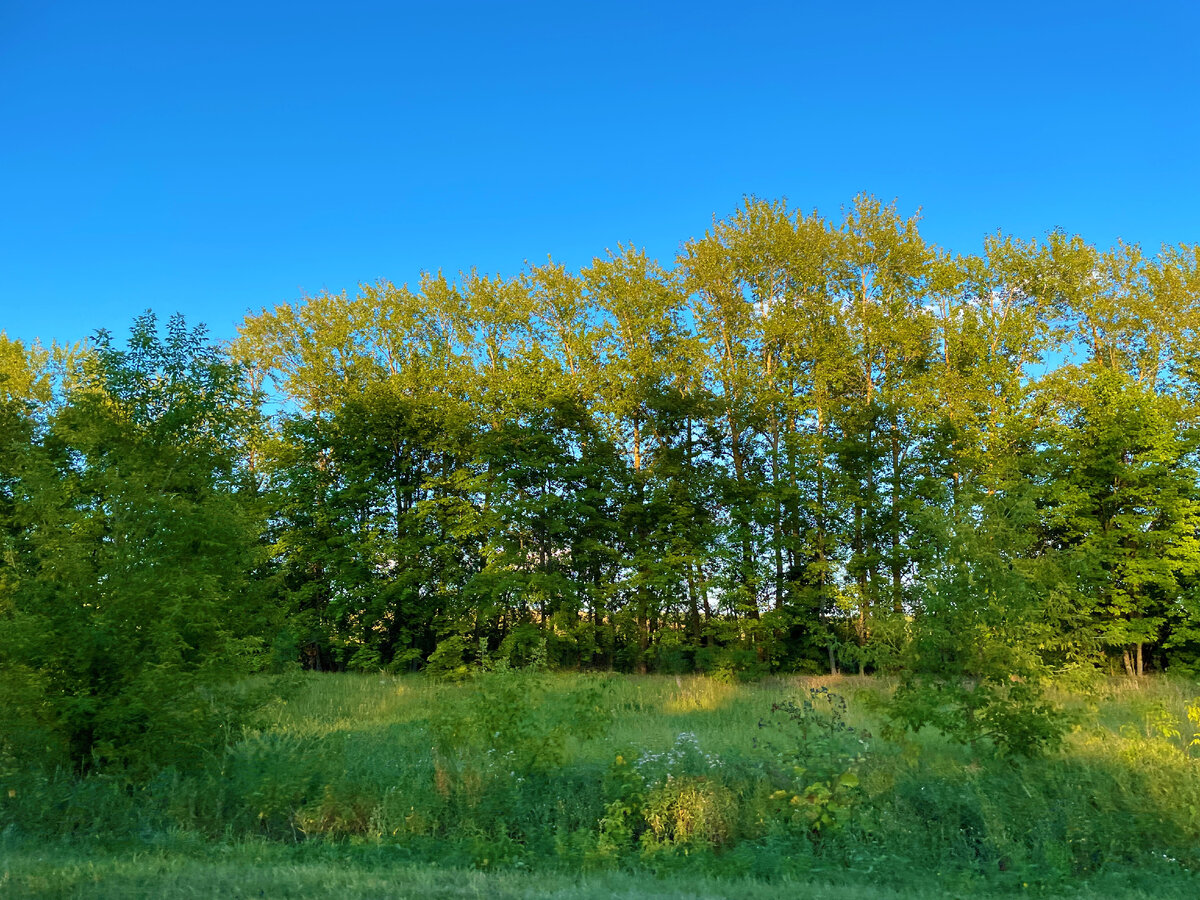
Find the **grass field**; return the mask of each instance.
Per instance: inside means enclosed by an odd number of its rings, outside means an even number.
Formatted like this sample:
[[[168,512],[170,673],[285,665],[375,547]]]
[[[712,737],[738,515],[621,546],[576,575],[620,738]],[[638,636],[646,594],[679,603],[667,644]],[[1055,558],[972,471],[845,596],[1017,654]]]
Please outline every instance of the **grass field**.
[[[819,900],[922,900],[926,898],[1001,898],[1019,896],[1145,900],[1163,897],[1195,897],[1180,885],[1162,884],[1150,879],[1141,887],[1112,879],[1093,880],[1050,890],[993,888],[981,883],[950,883],[914,874],[911,886],[875,886],[868,880],[829,882],[818,878],[765,880],[760,879],[616,872],[578,875],[511,871],[489,872],[408,864],[389,864],[368,854],[310,854],[245,846],[226,848],[202,858],[162,852],[93,853],[56,847],[48,853],[22,852],[5,861],[0,897],[144,899],[182,897],[260,898],[445,898],[518,898],[553,897],[568,900],[601,900],[605,898],[647,898],[769,900],[785,897]]]
[[[1054,693],[1074,725],[1062,752],[1044,759],[1011,760],[928,733],[887,736],[874,701],[890,690],[884,679],[792,678],[733,685],[698,677],[546,675],[501,672],[462,684],[441,684],[416,676],[305,675],[252,728],[231,736],[227,751],[197,772],[166,770],[136,788],[113,776],[87,778],[17,772],[0,774],[0,897],[721,897],[908,898],[931,897],[1196,897],[1200,890],[1200,773],[1188,714],[1200,685],[1175,679],[1109,680]]]

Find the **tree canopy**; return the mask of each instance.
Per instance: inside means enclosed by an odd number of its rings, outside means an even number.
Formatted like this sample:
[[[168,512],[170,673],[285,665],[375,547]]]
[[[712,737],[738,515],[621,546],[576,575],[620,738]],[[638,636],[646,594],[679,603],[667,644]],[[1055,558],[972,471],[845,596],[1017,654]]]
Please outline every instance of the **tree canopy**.
[[[662,672],[895,671],[914,681],[965,678],[976,732],[1004,712],[1003,698],[1051,669],[1196,670],[1200,663],[1197,431],[1200,247],[1100,249],[1058,232],[1030,242],[995,234],[977,254],[956,255],[924,240],[916,218],[861,196],[836,221],[752,197],[665,263],[623,246],[574,272],[552,260],[514,277],[425,274],[414,285],[364,284],[355,296],[324,293],[247,315],[232,346],[219,348],[175,318],[162,334],[150,314],[137,320],[122,350],[106,331],[69,353],[0,340],[0,646],[8,691],[49,698],[27,728],[57,737],[77,761],[117,752],[108,732],[164,734],[207,673],[291,660],[314,668],[404,670],[496,660]]]

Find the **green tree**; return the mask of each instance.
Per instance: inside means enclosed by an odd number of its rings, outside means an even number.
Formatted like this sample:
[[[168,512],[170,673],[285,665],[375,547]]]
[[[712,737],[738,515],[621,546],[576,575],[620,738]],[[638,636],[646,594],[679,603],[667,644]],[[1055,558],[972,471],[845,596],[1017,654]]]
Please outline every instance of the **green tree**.
[[[1062,560],[1062,589],[1074,609],[1083,645],[1118,653],[1128,674],[1144,674],[1146,646],[1158,647],[1165,637],[1164,628],[1173,612],[1179,609],[1184,588],[1200,573],[1200,514],[1194,441],[1179,430],[1176,404],[1119,371],[1090,364],[1080,370],[1062,372],[1079,380],[1061,389],[1059,414],[1048,450],[1048,478],[1045,486],[1044,541]]]
[[[259,561],[260,506],[243,466],[240,441],[257,413],[257,400],[247,388],[242,371],[176,316],[161,336],[149,312],[135,321],[126,349],[118,349],[107,332],[100,332],[64,385],[64,396],[26,447],[26,461],[17,472],[16,511],[22,545],[0,639],[0,669],[19,665],[35,676],[42,704],[72,763],[82,769],[116,764],[137,768],[189,760],[221,738],[219,725],[231,712],[221,687],[250,668],[264,622],[250,586],[250,574]]]
[[[657,529],[653,500],[656,461],[670,440],[657,414],[661,399],[676,389],[683,358],[681,354],[682,331],[678,318],[681,299],[668,273],[642,251],[627,247],[605,259],[597,259],[581,273],[586,292],[604,322],[597,335],[598,365],[592,372],[597,384],[595,414],[610,443],[621,450],[625,468],[618,521],[624,565],[618,587],[623,610],[613,618],[629,626],[622,630],[631,642],[632,664],[644,670],[651,641],[667,610],[669,593],[662,555],[654,537]]]

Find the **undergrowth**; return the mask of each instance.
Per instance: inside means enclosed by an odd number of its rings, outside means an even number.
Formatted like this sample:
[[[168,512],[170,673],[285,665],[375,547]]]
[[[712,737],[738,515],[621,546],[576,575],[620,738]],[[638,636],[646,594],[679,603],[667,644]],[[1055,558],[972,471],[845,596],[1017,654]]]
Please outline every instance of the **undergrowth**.
[[[180,853],[194,859],[217,859],[220,847],[257,846],[299,861],[327,851],[414,865],[554,875],[633,873],[873,886],[902,892],[927,883],[949,891],[1063,892],[1085,884],[1200,896],[1200,686],[1173,680],[1107,681],[1049,692],[1074,723],[1058,752],[1026,759],[956,742],[929,728],[915,733],[891,730],[879,711],[891,685],[873,679],[776,679],[738,686],[700,678],[561,676],[500,670],[460,683],[439,683],[417,676],[312,675],[213,758],[192,769],[163,768],[150,779],[11,769],[0,772],[0,838],[13,861],[55,845],[101,854]],[[10,880],[25,869],[4,862]]]

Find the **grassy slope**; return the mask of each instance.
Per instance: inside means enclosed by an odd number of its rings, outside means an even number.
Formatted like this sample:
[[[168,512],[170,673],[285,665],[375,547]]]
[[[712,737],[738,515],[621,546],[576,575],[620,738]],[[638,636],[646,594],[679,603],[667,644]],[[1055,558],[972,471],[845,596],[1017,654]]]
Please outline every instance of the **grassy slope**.
[[[881,760],[864,772],[864,793],[886,815],[892,791],[929,792],[934,814],[905,833],[903,821],[887,823],[889,837],[858,864],[816,864],[806,875],[777,875],[772,881],[707,877],[702,867],[674,866],[664,877],[613,870],[574,876],[567,865],[551,863],[535,873],[512,867],[486,873],[470,870],[471,860],[448,855],[441,864],[408,856],[377,834],[334,833],[301,843],[257,838],[229,827],[224,837],[187,828],[188,812],[174,811],[179,828],[144,825],[134,834],[106,821],[103,805],[74,800],[72,835],[45,839],[13,825],[0,838],[0,897],[574,897],[757,897],[876,898],[1043,896],[1082,897],[1200,897],[1197,880],[1157,852],[1155,828],[1177,832],[1200,822],[1200,765],[1187,756],[1188,728],[1175,738],[1156,725],[1160,708],[1185,725],[1184,707],[1200,686],[1164,680],[1112,681],[1087,692],[1061,692],[1059,698],[1081,722],[1061,758],[1020,768],[999,764],[926,733],[902,748],[876,741]],[[451,709],[468,698],[471,686],[434,685],[421,678],[310,676],[296,696],[273,711],[259,734],[246,739],[256,766],[269,772],[273,752],[282,768],[304,762],[313,779],[354,783],[367,793],[406,777],[406,759],[429,741],[423,729],[432,711]],[[601,739],[573,742],[567,753],[571,766],[607,766],[622,750],[665,751],[682,731],[694,733],[704,750],[725,757],[751,754],[769,705],[819,682],[851,699],[851,724],[878,731],[862,700],[885,684],[860,679],[779,679],[735,687],[700,678],[626,677],[611,682],[604,701],[615,712],[612,726]],[[991,835],[1037,827],[1039,811],[1085,799],[1095,805],[1096,829],[1110,856],[1128,843],[1121,862],[1074,879],[1021,880],[963,866],[927,832],[951,821],[967,795],[981,803],[981,825]],[[217,785],[179,783],[173,787],[181,806],[203,806],[203,793]],[[242,806],[270,801],[266,787],[251,784],[233,799]],[[579,682],[566,677],[555,682],[565,690]],[[960,825],[945,826],[951,843]]]

